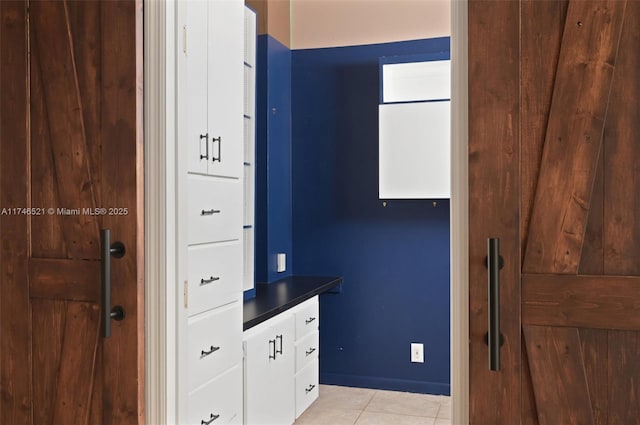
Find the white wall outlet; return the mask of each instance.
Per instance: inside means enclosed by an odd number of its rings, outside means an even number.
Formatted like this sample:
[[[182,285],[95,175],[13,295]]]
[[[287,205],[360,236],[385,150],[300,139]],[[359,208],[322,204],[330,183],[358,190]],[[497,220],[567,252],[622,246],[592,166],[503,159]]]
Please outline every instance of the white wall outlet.
[[[424,347],[422,343],[411,343],[411,362],[416,363],[424,363]]]
[[[284,253],[278,253],[277,256],[277,272],[285,272],[286,270],[286,254]]]

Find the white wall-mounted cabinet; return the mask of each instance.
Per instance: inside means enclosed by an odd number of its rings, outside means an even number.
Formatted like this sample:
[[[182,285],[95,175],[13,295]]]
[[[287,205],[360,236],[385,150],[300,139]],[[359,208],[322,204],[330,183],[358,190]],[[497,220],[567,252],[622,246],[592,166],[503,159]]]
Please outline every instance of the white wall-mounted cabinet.
[[[434,102],[379,104],[379,195],[380,199],[393,199],[450,198],[450,101]]]
[[[379,107],[379,199],[433,199],[450,198],[450,180],[451,120],[450,115],[451,69],[449,60],[428,60],[416,61],[400,57],[381,60],[381,103]]]

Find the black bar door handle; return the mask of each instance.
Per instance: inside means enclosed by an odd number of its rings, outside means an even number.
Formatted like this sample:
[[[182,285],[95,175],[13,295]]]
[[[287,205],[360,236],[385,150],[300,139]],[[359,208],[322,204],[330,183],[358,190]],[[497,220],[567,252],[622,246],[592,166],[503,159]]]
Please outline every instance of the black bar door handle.
[[[503,260],[500,254],[500,242],[498,238],[489,238],[488,241],[487,267],[488,271],[488,331],[487,340],[489,351],[489,369],[493,371],[500,371],[500,347],[502,344],[502,336],[500,330],[500,270],[503,266]]]
[[[102,318],[101,329],[103,337],[107,338],[111,336],[111,320],[123,320],[125,317],[124,309],[120,306],[115,306],[111,309],[111,257],[120,258],[124,256],[126,251],[123,243],[117,242],[111,243],[110,229],[101,229],[100,239],[101,237],[101,290]]]

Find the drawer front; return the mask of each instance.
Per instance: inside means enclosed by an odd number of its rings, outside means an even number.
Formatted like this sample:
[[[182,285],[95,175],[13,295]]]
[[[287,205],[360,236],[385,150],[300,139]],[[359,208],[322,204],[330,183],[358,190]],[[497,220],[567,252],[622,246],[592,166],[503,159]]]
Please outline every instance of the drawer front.
[[[296,374],[295,379],[295,385],[296,389],[295,393],[296,419],[318,398],[319,392],[319,377],[318,360],[315,359],[301,371]]]
[[[295,320],[296,324],[295,337],[298,340],[310,333],[319,329],[319,310],[318,297],[316,296],[302,303],[295,308]]]
[[[226,371],[215,379],[204,386],[192,392],[188,396],[188,402],[187,415],[189,425],[200,425],[208,423],[212,425],[229,424],[235,424],[239,425],[243,423],[242,406],[242,368],[240,362],[231,369]]]
[[[187,384],[190,392],[238,362],[242,359],[242,303],[235,302],[228,305],[194,317],[188,320],[188,331],[187,366],[188,373]]]
[[[240,241],[235,241],[208,245],[200,245],[188,247],[188,271],[189,275],[188,294],[188,312],[189,316],[229,303],[239,298],[242,290],[242,245]]]
[[[318,358],[319,344],[319,331],[316,330],[302,339],[297,341],[295,346],[296,354],[296,362],[295,367],[296,373],[300,371],[314,360]]]
[[[243,189],[242,184],[239,180],[231,179],[217,179],[196,175],[188,175],[188,210],[187,214],[188,244],[195,244],[235,240],[240,239],[242,235],[242,205],[243,201],[242,196]]]

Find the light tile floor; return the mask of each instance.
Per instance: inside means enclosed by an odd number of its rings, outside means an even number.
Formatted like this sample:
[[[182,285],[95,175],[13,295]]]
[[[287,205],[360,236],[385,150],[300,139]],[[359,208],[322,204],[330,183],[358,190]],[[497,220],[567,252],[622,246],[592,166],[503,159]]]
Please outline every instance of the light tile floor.
[[[431,395],[348,387],[321,385],[318,399],[300,416],[294,425],[451,425],[451,406],[450,397],[446,396]]]

